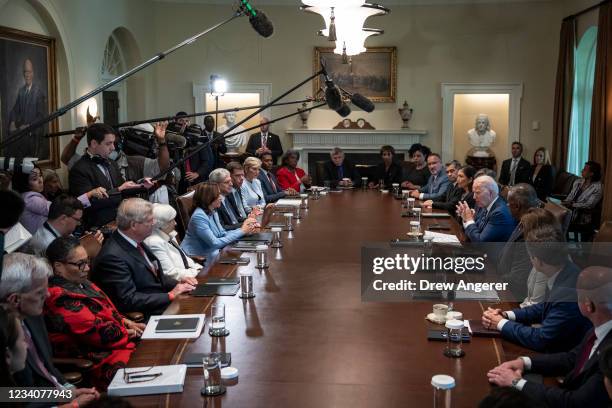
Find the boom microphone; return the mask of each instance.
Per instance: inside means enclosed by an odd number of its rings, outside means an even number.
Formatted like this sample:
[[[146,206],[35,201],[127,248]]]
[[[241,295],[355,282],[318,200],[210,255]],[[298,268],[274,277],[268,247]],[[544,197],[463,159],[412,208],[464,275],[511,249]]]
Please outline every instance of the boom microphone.
[[[262,11],[258,10],[251,6],[248,0],[240,0],[241,9],[244,10],[249,17],[249,21],[254,30],[260,35],[266,38],[270,37],[273,34],[274,30],[272,23]]]
[[[349,115],[351,113],[351,109],[350,108],[347,104],[343,102],[340,107],[340,108],[335,111],[342,117],[345,117]]]
[[[368,98],[358,93],[355,93],[351,95],[351,101],[354,105],[358,107],[364,111],[370,113],[374,111],[375,107],[374,103]]]
[[[335,85],[331,79],[326,80],[325,98],[329,108],[333,110],[337,110],[341,108],[343,103],[340,91]]]

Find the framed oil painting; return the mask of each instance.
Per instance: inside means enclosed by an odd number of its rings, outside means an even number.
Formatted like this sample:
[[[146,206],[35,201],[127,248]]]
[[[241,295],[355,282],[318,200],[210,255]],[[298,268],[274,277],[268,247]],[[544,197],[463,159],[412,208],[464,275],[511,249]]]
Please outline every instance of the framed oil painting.
[[[348,64],[343,62],[342,56],[334,53],[332,48],[315,47],[313,65],[315,73],[320,69],[320,59],[323,58],[328,73],[336,85],[351,93],[359,93],[369,98],[374,102],[395,102],[397,86],[396,76],[397,70],[397,47],[377,47],[367,48],[366,52],[353,56]],[[313,82],[313,91],[316,96],[321,86],[321,79],[319,75]]]
[[[19,158],[34,157],[42,167],[59,167],[59,147],[57,138],[46,138],[45,134],[57,131],[57,119],[17,138],[13,137],[15,133],[37,120],[43,118],[56,109],[57,99],[57,85],[55,51],[55,39],[46,36],[5,27],[0,27],[0,156],[4,157]]]

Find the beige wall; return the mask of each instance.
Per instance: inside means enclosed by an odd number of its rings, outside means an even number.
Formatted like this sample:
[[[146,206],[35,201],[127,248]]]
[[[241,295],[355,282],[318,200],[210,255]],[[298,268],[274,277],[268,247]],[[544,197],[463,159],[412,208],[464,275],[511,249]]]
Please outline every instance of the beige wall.
[[[552,118],[559,29],[562,18],[596,2],[583,0],[553,0],[528,3],[482,4],[466,4],[442,6],[393,6],[390,16],[370,18],[368,25],[385,29],[385,35],[368,39],[367,46],[398,46],[398,98],[395,104],[378,104],[374,113],[353,112],[350,118],[364,117],[378,129],[393,129],[402,126],[396,109],[405,99],[415,109],[411,127],[430,131],[423,141],[434,150],[441,149],[442,104],[440,90],[440,82],[505,83],[523,82],[520,134],[528,157],[539,145],[552,146]],[[244,19],[232,22],[148,68],[129,84],[129,119],[171,114],[179,110],[194,111],[193,82],[206,84],[211,73],[223,74],[230,82],[272,83],[272,95],[276,96],[312,73],[313,46],[327,46],[325,39],[315,37],[315,31],[323,27],[323,19],[298,11],[299,0],[290,6],[262,6],[274,23],[275,35],[269,39],[260,38]],[[98,85],[102,54],[108,35],[118,27],[124,27],[132,34],[135,48],[130,63],[135,64],[226,18],[231,12],[231,7],[141,0],[0,0],[0,24],[59,37],[63,54],[60,58],[60,105]],[[309,118],[309,128],[331,128],[341,119],[328,109],[317,109]],[[292,144],[283,131],[300,125],[299,119],[292,118],[273,125],[273,131],[281,135],[285,146]],[[307,85],[292,94],[291,99],[298,99],[311,94],[311,86]],[[73,113],[61,122],[64,129],[82,121]],[[296,107],[285,107],[272,110],[273,117],[294,111]],[[531,130],[534,120],[540,123],[540,130]]]

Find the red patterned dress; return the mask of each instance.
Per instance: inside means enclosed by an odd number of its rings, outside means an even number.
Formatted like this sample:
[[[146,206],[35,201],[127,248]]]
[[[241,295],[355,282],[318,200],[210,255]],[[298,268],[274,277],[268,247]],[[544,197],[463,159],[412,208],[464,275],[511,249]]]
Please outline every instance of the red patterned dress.
[[[119,368],[125,367],[132,353],[135,349],[135,343],[129,339],[127,330],[123,323],[124,318],[117,310],[114,305],[104,292],[91,282],[87,281],[83,284],[78,284],[67,280],[59,276],[54,276],[49,279],[49,296],[46,301],[45,310],[45,320],[55,357],[77,357],[91,360],[95,366],[86,374],[88,381],[99,390],[105,390]]]

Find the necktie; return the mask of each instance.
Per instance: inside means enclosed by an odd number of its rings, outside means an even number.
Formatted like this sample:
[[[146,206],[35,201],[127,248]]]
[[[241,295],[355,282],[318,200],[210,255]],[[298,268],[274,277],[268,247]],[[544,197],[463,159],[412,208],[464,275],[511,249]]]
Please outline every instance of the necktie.
[[[173,239],[170,239],[169,243],[172,246],[178,251],[181,256],[183,263],[184,267],[188,270],[189,266],[186,256],[180,247],[175,243]]]
[[[41,358],[31,336],[31,335],[25,324],[22,324],[24,335],[27,345],[28,354],[32,357],[37,367],[46,379],[51,383],[57,388],[63,388],[61,384],[57,380],[48,370]]]
[[[266,148],[267,146],[267,135],[262,134],[262,138],[261,143],[262,147]]]
[[[137,247],[137,248],[140,253],[143,257],[148,266],[149,271],[154,274],[157,278],[157,271],[155,267],[151,262],[146,254],[146,253],[143,246],[139,243],[138,242]]]
[[[511,172],[510,178],[509,185],[512,186],[515,184],[515,179],[516,171],[518,164],[518,160],[513,158],[510,172]]]
[[[343,166],[338,166],[338,176],[340,180],[344,178]]]
[[[238,223],[238,221],[231,206],[227,204],[227,200],[223,200],[223,202],[222,203],[225,209],[228,214],[231,223],[234,224]]]
[[[242,204],[242,200],[240,195],[236,189],[233,193],[235,201],[236,201],[236,206],[238,210],[240,217],[245,218],[247,216]]]
[[[277,193],[277,188],[271,176],[270,172],[268,172],[267,175],[269,181],[272,187],[273,192]]]
[[[593,330],[585,343],[585,344],[579,359],[578,359],[572,374],[575,378],[583,369],[589,359],[596,337],[594,330]]]
[[[114,188],[114,184],[110,173],[110,163],[106,160],[101,163],[104,170],[105,175],[107,178],[110,184],[111,188]]]

